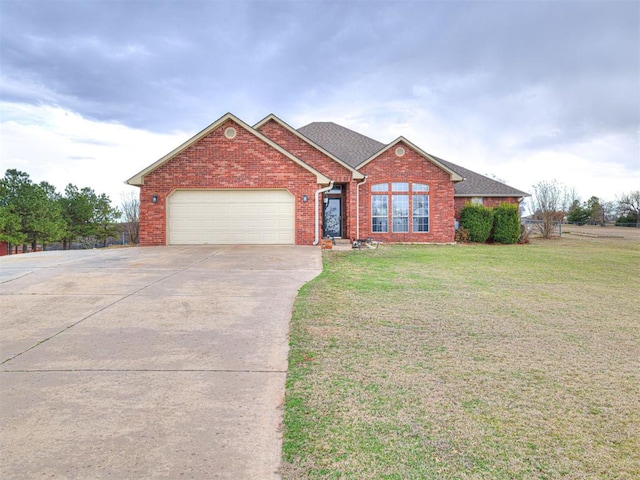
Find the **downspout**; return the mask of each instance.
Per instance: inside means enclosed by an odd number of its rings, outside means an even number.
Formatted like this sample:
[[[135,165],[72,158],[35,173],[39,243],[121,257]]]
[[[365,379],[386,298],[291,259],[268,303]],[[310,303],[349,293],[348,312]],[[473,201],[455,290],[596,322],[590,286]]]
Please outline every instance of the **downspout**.
[[[314,246],[319,243],[319,232],[318,223],[319,219],[318,215],[319,197],[320,194],[332,189],[334,183],[331,179],[329,186],[316,190],[315,195],[315,239],[313,243]]]
[[[360,231],[359,226],[360,228],[359,215],[360,206],[359,197],[360,199],[359,190],[360,186],[366,183],[368,177],[366,176],[365,176],[363,181],[358,183],[356,186],[356,222],[357,220],[356,229],[356,240],[360,240],[360,235],[359,233]]]

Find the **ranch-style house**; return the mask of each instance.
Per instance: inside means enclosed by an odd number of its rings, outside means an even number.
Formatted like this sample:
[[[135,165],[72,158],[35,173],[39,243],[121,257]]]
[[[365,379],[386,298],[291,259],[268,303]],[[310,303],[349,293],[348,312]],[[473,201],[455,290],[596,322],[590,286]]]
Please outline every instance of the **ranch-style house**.
[[[386,144],[331,122],[317,122],[295,129],[274,115],[270,115],[251,127],[229,112],[165,156],[127,180],[128,184],[140,187],[140,245],[207,244],[286,244],[311,245],[326,237],[354,240],[370,238],[385,242],[450,243],[454,241],[456,218],[466,201],[492,206],[505,202],[518,204],[528,194],[428,153],[402,136]]]

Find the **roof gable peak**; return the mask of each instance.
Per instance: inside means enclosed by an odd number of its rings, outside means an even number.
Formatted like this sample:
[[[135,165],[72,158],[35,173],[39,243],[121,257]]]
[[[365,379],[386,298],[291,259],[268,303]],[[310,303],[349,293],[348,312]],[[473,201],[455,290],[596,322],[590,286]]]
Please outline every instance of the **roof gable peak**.
[[[258,130],[271,121],[273,121],[285,129],[298,138],[322,153],[330,158],[351,172],[354,179],[363,179],[364,175],[350,165],[339,158],[300,132],[289,125],[274,114],[269,114],[269,115],[257,123],[252,127]]]
[[[144,177],[157,169],[174,158],[188,148],[193,145],[228,121],[232,121],[291,160],[299,165],[306,170],[315,175],[319,184],[328,184],[330,179],[295,156],[231,113],[229,112],[222,116],[207,127],[173,150],[126,181],[125,183],[132,185],[139,186],[144,185]]]

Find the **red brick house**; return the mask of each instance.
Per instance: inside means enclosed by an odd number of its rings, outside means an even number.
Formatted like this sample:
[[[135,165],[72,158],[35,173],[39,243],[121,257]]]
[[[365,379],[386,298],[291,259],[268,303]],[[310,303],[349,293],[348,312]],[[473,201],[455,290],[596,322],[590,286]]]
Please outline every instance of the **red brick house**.
[[[454,240],[455,217],[466,201],[482,202],[490,207],[503,201],[517,203],[528,194],[428,154],[402,136],[387,145],[331,122],[315,122],[296,130],[275,116],[269,115],[252,127],[233,115],[226,114],[183,144],[128,180],[127,184],[140,186],[140,245],[195,244],[317,244],[322,237],[353,239],[373,238],[386,242],[448,243]]]

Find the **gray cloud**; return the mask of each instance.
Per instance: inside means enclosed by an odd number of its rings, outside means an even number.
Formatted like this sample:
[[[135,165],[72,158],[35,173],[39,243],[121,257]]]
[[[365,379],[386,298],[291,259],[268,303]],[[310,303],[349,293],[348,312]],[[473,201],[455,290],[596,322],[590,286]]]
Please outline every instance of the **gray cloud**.
[[[635,132],[640,122],[640,28],[638,24],[640,5],[636,2],[280,2],[140,1],[32,2],[2,2],[2,98],[8,101],[57,104],[90,118],[120,122],[129,126],[157,131],[197,130],[229,110],[252,122],[272,111],[284,118],[304,110],[351,98],[369,105],[372,112],[388,117],[387,102],[402,102],[426,109],[446,123],[469,119],[482,133],[531,130],[533,135],[522,144],[526,147],[580,140],[596,132]]]

